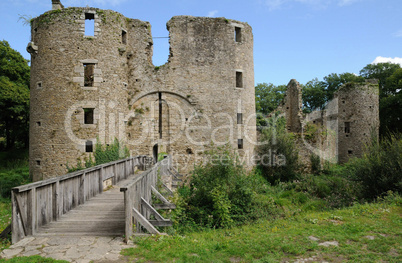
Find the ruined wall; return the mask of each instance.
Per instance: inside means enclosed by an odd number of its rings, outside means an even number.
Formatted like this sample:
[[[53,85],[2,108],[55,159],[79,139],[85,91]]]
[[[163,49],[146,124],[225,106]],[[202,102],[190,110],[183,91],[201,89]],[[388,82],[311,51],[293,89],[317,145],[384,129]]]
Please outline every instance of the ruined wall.
[[[104,144],[112,143],[116,137],[129,148],[132,155],[141,154],[152,155],[156,145],[159,152],[167,152],[176,156],[176,163],[181,172],[187,172],[214,140],[215,145],[230,143],[242,156],[251,155],[254,150],[254,143],[256,139],[253,58],[253,38],[251,28],[248,24],[222,18],[205,18],[185,16],[173,17],[167,24],[170,35],[170,54],[168,63],[160,67],[152,65],[152,39],[150,23],[127,18],[116,12],[91,8],[71,8],[57,9],[63,6],[54,6],[55,10],[48,12],[33,20],[31,33],[32,38],[27,50],[31,53],[31,110],[30,133],[30,170],[35,181],[65,174],[67,165],[76,165],[78,159],[83,160],[90,156],[97,139]],[[85,20],[94,21],[94,36],[85,36]]]
[[[322,162],[327,161],[338,163],[344,163],[353,157],[361,157],[366,143],[368,143],[372,135],[378,136],[379,128],[379,108],[378,85],[376,81],[369,81],[364,84],[349,83],[344,85],[334,94],[334,98],[327,104],[324,110],[316,111],[306,115],[305,121],[303,122],[304,132],[308,126],[312,124],[318,126],[318,132],[315,134],[314,141],[305,141],[304,146],[321,157]]]
[[[338,102],[338,161],[343,164],[353,157],[361,157],[365,146],[370,140],[372,135],[378,137],[379,131],[379,90],[377,82],[371,83],[369,82],[364,85],[350,83],[343,86],[339,89],[336,95]]]

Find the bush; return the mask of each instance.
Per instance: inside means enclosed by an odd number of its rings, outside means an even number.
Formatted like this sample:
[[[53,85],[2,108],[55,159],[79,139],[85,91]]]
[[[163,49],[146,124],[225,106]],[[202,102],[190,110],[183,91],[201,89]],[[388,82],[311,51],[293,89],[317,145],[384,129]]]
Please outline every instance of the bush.
[[[349,169],[351,178],[361,183],[362,187],[363,187],[362,192],[365,198],[372,200],[390,191],[401,194],[402,192],[402,179],[401,175],[402,167],[402,139],[401,134],[393,134],[384,138],[380,143],[375,137],[367,146],[365,152],[362,158],[356,158],[351,160],[347,165]]]
[[[29,169],[28,167],[22,167],[24,168],[19,168],[6,171],[4,169],[0,174],[0,196],[4,198],[10,198],[11,196],[11,188],[16,187],[30,182]]]
[[[227,147],[223,147],[206,153],[208,161],[196,166],[189,179],[188,185],[185,185],[178,189],[178,193],[175,200],[177,208],[173,213],[173,220],[177,223],[188,226],[191,228],[195,226],[209,227],[211,228],[228,227],[234,224],[243,222],[247,219],[247,215],[250,211],[253,193],[244,168],[240,165],[232,151]]]
[[[322,199],[326,202],[327,207],[332,208],[337,208],[349,206],[353,205],[353,203],[361,199],[360,195],[360,191],[361,187],[357,182],[353,182],[342,176],[336,175],[322,175],[318,176],[310,175],[304,175],[299,177],[299,179],[290,184],[292,189],[293,187],[296,191],[309,193],[312,197],[316,197]]]
[[[259,146],[257,150],[259,155],[261,158],[260,167],[265,178],[271,183],[275,184],[279,182],[284,182],[291,181],[296,178],[299,167],[298,158],[298,153],[296,147],[296,139],[294,134],[287,132],[285,128],[286,122],[284,118],[272,117],[269,121],[269,125],[261,133],[260,138],[260,142],[264,142],[264,144]]]

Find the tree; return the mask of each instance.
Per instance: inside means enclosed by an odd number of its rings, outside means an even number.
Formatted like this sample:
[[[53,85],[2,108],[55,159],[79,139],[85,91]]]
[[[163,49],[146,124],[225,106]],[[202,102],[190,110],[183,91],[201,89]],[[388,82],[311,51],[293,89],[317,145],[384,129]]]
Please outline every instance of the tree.
[[[325,83],[322,81],[320,81],[316,78],[304,84],[302,91],[303,107],[303,111],[307,113],[313,111],[317,109],[322,109],[325,104],[327,100],[326,92],[325,87]]]
[[[28,145],[28,136],[29,130],[28,126],[29,116],[29,89],[30,69],[28,65],[28,61],[24,59],[20,53],[11,48],[8,42],[3,40],[4,41],[0,41],[0,113],[0,137],[5,137],[6,141],[6,148],[9,149],[15,146],[15,143],[18,142],[27,148]]]
[[[387,63],[379,63],[377,64],[369,64],[363,68],[360,72],[360,75],[366,79],[378,79],[379,81],[380,95],[380,99],[385,96],[389,95],[388,92],[386,82],[387,82],[387,78],[391,76],[395,71],[401,68],[399,64]]]
[[[324,84],[326,91],[326,100],[327,102],[333,99],[333,96],[336,91],[343,85],[350,82],[362,83],[366,80],[361,76],[358,76],[352,73],[344,73],[340,74],[332,73],[325,77],[324,78]]]
[[[401,122],[402,114],[402,96],[401,92],[402,84],[402,70],[400,64],[386,63],[380,63],[376,64],[369,64],[360,71],[361,76],[367,79],[379,79],[379,98],[380,132],[381,137],[391,132],[402,132],[402,126]]]
[[[323,109],[328,101],[332,100],[335,92],[343,85],[347,83],[352,82],[362,83],[365,79],[352,73],[345,73],[339,74],[333,73],[323,78],[323,81],[320,81],[316,78],[306,83],[306,84],[303,88],[303,97],[304,111],[309,112],[316,109]]]
[[[286,85],[282,85],[276,86],[270,83],[269,84],[265,83],[260,83],[255,87],[256,105],[256,112],[264,114],[268,114],[277,108],[282,100],[283,100],[286,90]]]

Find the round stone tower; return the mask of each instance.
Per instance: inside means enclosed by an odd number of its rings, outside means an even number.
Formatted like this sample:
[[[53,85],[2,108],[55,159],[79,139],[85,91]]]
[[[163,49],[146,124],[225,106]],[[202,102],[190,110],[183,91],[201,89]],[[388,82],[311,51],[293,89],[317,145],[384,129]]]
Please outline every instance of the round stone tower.
[[[128,146],[132,154],[157,155],[158,151],[175,155],[178,165],[188,165],[180,171],[188,171],[212,142],[216,145],[228,144],[246,158],[253,154],[256,141],[253,54],[253,35],[249,24],[223,18],[210,18],[185,16],[173,17],[167,24],[170,35],[170,59],[164,66],[156,67],[152,64],[152,39],[150,23],[125,17],[117,12],[92,8],[64,8],[59,1],[52,1],[54,9],[32,20],[32,38],[27,48],[31,55],[30,173],[35,181],[65,174],[68,166],[78,166],[91,156],[97,141],[103,144],[110,144],[116,139]]]

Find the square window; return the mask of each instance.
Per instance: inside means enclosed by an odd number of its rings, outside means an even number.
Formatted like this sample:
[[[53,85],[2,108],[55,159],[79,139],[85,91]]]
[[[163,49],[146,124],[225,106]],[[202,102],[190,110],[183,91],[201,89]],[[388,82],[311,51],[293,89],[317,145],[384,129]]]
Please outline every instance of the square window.
[[[85,108],[83,109],[84,111],[84,124],[94,124],[94,108]]]
[[[243,79],[242,72],[238,71],[236,71],[236,87],[239,88],[243,88]]]
[[[41,126],[41,122],[36,122],[36,124],[39,128]]]

